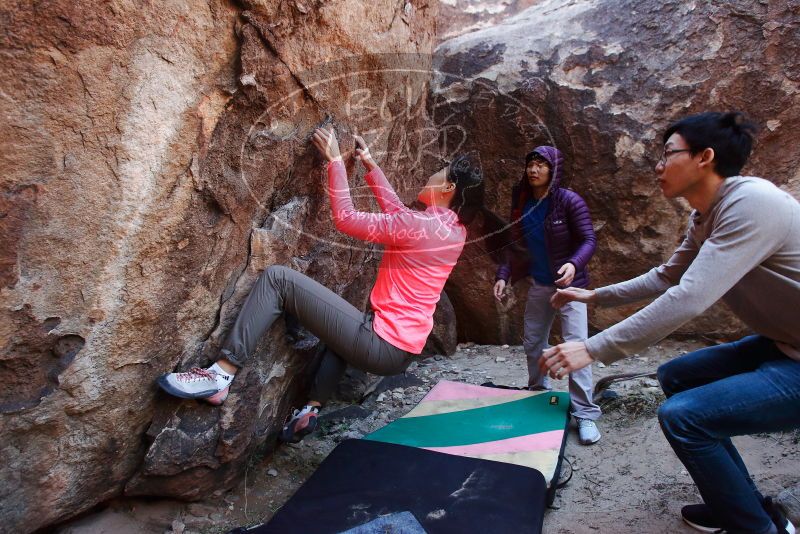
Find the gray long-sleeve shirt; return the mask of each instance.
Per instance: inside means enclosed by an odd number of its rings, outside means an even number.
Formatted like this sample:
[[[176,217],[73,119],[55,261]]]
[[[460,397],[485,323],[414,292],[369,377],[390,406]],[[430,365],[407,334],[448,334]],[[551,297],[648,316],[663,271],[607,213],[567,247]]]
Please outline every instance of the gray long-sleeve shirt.
[[[666,263],[640,276],[624,282],[600,288],[596,292],[596,302],[603,306],[615,306],[658,296],[653,302],[633,315],[588,339],[585,344],[591,356],[597,360],[609,363],[641,350],[657,342],[704,311],[721,298],[740,319],[756,333],[776,341],[780,349],[790,357],[800,361],[800,203],[787,193],[762,178],[736,176],[724,180],[707,214],[692,213],[687,234],[683,242]]]

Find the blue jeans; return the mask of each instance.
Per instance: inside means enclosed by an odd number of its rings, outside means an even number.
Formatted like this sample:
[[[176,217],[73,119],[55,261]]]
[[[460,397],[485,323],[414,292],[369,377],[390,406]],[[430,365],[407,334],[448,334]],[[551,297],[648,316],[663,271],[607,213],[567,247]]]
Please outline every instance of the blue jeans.
[[[771,520],[762,507],[763,497],[758,491],[729,437],[756,433],[785,431],[800,427],[800,362],[791,359],[780,351],[771,340],[761,336],[750,336],[735,342],[702,349],[675,359],[659,367],[658,378],[662,388],[668,398],[658,411],[659,422],[668,441],[696,484],[704,501],[714,513],[722,528],[735,533],[767,533],[773,528]]]

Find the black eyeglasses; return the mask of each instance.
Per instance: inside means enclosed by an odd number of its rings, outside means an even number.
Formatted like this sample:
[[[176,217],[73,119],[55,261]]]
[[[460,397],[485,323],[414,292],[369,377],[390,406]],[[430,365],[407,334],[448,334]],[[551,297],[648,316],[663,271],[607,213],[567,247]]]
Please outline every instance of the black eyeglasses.
[[[661,157],[658,162],[658,163],[663,164],[665,164],[669,156],[679,153],[684,152],[690,152],[693,150],[689,149],[678,149],[676,150],[664,150]]]

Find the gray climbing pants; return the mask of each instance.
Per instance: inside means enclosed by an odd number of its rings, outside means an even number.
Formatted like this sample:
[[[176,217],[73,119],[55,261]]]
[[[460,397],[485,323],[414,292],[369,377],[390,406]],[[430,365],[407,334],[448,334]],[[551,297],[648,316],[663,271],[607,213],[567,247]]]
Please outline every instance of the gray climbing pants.
[[[523,343],[527,358],[529,377],[528,386],[535,387],[551,388],[549,377],[540,370],[538,363],[543,351],[550,347],[548,339],[555,315],[559,315],[561,320],[562,337],[567,341],[584,341],[588,336],[588,319],[586,303],[571,302],[556,311],[550,304],[550,299],[556,290],[554,286],[532,284],[530,288],[525,309]],[[591,365],[569,374],[569,389],[571,400],[572,415],[577,418],[596,420],[601,414],[601,408],[594,403],[592,393],[593,383]]]
[[[402,373],[417,356],[394,346],[377,335],[372,328],[373,312],[361,312],[337,294],[303,274],[284,266],[271,266],[263,271],[251,290],[221,350],[222,356],[236,366],[241,367],[253,353],[259,340],[284,311],[297,318],[298,322],[322,341],[326,348],[312,388],[311,399],[323,403],[331,396],[348,364],[363,371],[384,376]]]

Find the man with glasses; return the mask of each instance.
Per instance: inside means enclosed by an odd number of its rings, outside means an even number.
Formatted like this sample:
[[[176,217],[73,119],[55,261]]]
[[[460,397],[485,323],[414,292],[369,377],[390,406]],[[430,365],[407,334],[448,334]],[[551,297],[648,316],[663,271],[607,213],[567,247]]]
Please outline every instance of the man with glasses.
[[[685,240],[665,264],[633,279],[594,290],[574,288],[558,290],[551,303],[558,308],[571,301],[592,302],[608,307],[656,297],[654,301],[630,317],[583,342],[566,342],[544,352],[540,362],[543,369],[558,379],[597,360],[607,364],[651,346],[722,299],[755,333],[736,342],[701,349],[670,361],[658,368],[658,378],[667,399],[657,412],[663,432],[700,491],[704,504],[684,506],[681,517],[692,527],[705,532],[758,533],[795,533],[795,529],[770,500],[759,493],[730,438],[737,435],[786,431],[800,427],[800,209],[798,201],[766,180],[738,175],[749,156],[755,128],[739,113],[705,113],[684,118],[670,126],[664,134],[664,152],[655,169],[662,192],[667,198],[684,197],[694,209]]]

